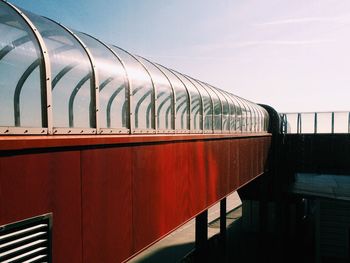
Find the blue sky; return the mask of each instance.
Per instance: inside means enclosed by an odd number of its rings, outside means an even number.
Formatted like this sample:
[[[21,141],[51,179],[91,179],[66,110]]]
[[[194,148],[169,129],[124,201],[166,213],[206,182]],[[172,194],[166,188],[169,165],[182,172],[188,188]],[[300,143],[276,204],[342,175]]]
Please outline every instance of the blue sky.
[[[142,55],[152,60],[256,102],[269,104],[279,111],[317,111],[350,110],[350,0],[225,0],[218,1],[202,0],[120,0],[116,1],[108,0],[97,1],[87,0],[68,1],[38,0],[10,0],[11,3],[35,13],[49,17],[70,27],[93,35],[109,43],[113,43],[134,53]]]

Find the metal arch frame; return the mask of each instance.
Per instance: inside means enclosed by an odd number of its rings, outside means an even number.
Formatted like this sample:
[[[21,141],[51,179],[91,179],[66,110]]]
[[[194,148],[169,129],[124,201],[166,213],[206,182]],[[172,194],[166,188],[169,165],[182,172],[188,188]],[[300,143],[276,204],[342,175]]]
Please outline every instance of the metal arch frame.
[[[262,114],[261,107],[260,105],[256,105],[257,110],[259,115],[258,124],[258,132],[262,132],[261,124],[262,116],[263,118]]]
[[[202,110],[202,114],[200,115],[202,115],[201,122],[202,124],[200,130],[202,130],[201,134],[202,133],[205,134],[204,125],[204,102],[203,97],[201,92],[198,88],[196,84],[194,84],[193,80],[190,76],[183,74],[182,74],[196,89],[198,91],[200,98],[201,106],[202,107],[198,110],[200,111],[200,109]]]
[[[251,108],[248,101],[241,97],[240,98],[244,103],[246,107],[247,112],[247,114],[249,109],[249,114],[250,118],[249,116],[250,120],[249,125],[248,127],[248,121],[247,122],[247,130],[248,128],[251,129],[246,131],[250,133],[251,131],[252,133],[252,113]],[[248,118],[246,119],[248,120]]]
[[[163,106],[167,104],[170,99],[170,107],[166,108],[165,113],[165,125],[167,128],[169,123],[167,113],[169,108],[172,109],[172,99],[173,99],[172,95],[166,97],[165,98],[159,105],[157,111],[158,117],[159,117],[161,109],[163,108]],[[162,130],[158,129],[158,133],[169,133],[173,131],[173,129],[166,129]],[[171,124],[172,125],[173,121],[172,120],[172,116],[170,116]],[[158,100],[160,97],[158,92],[158,94]],[[161,96],[163,96],[164,92],[163,92]],[[159,121],[159,118],[158,119]]]
[[[154,63],[150,62],[153,64],[157,65],[157,66],[162,72],[166,77],[171,85],[173,92],[173,101],[174,99],[173,106],[173,122],[174,132],[175,134],[177,130],[179,134],[180,133],[183,133],[188,131],[186,130],[177,129],[176,123],[177,115],[176,117],[177,107],[177,98],[175,89],[172,82],[169,78],[168,75],[160,68],[163,68],[171,74],[177,79],[179,79],[177,75],[168,68],[167,68],[164,66],[157,63]],[[183,82],[180,80],[179,80],[184,87],[186,91],[187,95],[187,98],[190,99],[189,96],[187,89]],[[180,103],[179,107],[181,107],[183,103]],[[179,98],[182,97],[181,95]],[[190,111],[190,106],[189,109]]]
[[[194,113],[194,117],[198,116],[198,115],[200,112],[201,107],[200,106],[200,100],[198,99],[194,105],[193,108],[195,110]],[[197,128],[196,123],[197,122],[194,122],[194,126],[195,130]],[[200,131],[201,129],[200,133],[202,133],[203,130],[201,128]]]
[[[253,122],[254,110],[251,105],[249,101],[245,99],[244,100],[246,103],[250,111],[250,132],[252,133],[254,132],[253,127]]]
[[[20,96],[23,86],[28,78],[37,67],[40,66],[40,58],[38,58],[26,69],[17,83],[14,95],[14,104],[15,120],[15,124],[16,126],[20,126],[20,118],[16,116],[20,116],[20,107],[19,102]],[[73,69],[76,64],[70,64],[72,65],[68,65],[61,70],[53,79],[51,83],[52,89],[53,90],[61,78],[72,69]],[[60,48],[60,52],[62,51]]]
[[[11,45],[7,45],[0,50],[0,60],[4,57],[14,49],[19,46],[26,44],[27,42],[31,42],[31,40],[29,36],[23,36],[21,37],[20,37],[11,42]],[[43,38],[47,36],[53,36],[55,35],[53,30],[46,30],[42,32],[41,31],[40,36]],[[4,0],[3,2],[5,2]]]
[[[31,41],[30,37],[27,35],[25,36],[23,36],[12,41],[11,44],[9,44],[4,47],[0,50],[0,60],[8,54],[14,49],[19,46]],[[3,2],[5,3],[4,0]]]
[[[239,132],[242,133],[242,106],[240,101],[239,101],[235,95],[231,94],[230,95],[231,99],[233,100],[236,106],[236,115],[235,128],[235,132]],[[238,111],[240,111],[241,113],[239,119],[238,116]]]
[[[153,92],[152,100],[153,102],[153,107],[152,111],[153,115],[152,121],[153,121],[154,128],[152,128],[152,124],[151,123],[151,128],[142,129],[138,129],[134,128],[135,129],[131,130],[131,133],[144,133],[142,132],[149,133],[157,133],[156,113],[155,111],[156,107],[157,99],[157,93],[152,76],[149,71],[143,63],[134,55],[122,48],[114,45],[113,46],[121,50],[136,60],[146,72],[150,78],[152,86]],[[133,95],[134,94],[130,92],[130,100]],[[130,108],[130,115],[132,115],[131,110]],[[131,118],[130,121],[131,123]]]
[[[211,101],[212,111],[212,120],[214,119],[214,110],[213,93],[217,96],[220,102],[221,108],[221,132],[223,132],[224,123],[223,120],[224,99],[226,102],[230,113],[229,116],[230,124],[232,118],[231,109],[235,107],[235,113],[237,116],[237,108],[235,103],[230,104],[235,96],[231,96],[226,92],[216,88],[209,84],[205,83],[206,88],[198,81],[188,76],[171,69],[166,69],[180,81],[186,90],[186,94],[183,95],[184,98],[188,97],[188,104],[186,98],[184,102],[190,107],[182,113],[188,112],[188,123],[189,133],[194,132],[191,128],[191,107],[194,106],[196,108],[201,105],[201,107],[196,112],[202,111],[202,124],[201,130],[204,134],[204,110],[203,91],[199,90],[199,85],[207,92]],[[99,81],[98,74],[94,60],[94,57],[81,39],[73,32],[69,29],[53,20],[49,19],[51,21],[64,29],[73,36],[83,48],[87,55],[91,66],[91,71],[89,79],[91,79],[90,90],[92,98],[91,97],[90,114],[90,125],[95,127],[95,132],[101,132],[98,110],[99,112]],[[144,69],[148,74],[151,80],[153,91],[153,117],[153,126],[156,133],[158,132],[157,117],[157,89],[152,76],[150,72],[143,62],[127,51],[121,48],[116,47],[135,59]],[[128,87],[129,94],[126,93],[124,105],[126,105],[126,100],[130,101],[132,95],[130,91],[130,80],[125,66],[123,62],[113,50],[99,40],[89,35],[88,35],[102,44],[116,56],[121,63],[125,71],[124,79],[124,83],[128,82],[129,89]],[[175,133],[176,131],[176,123],[175,119],[176,115],[176,93],[171,81],[165,73],[157,66],[153,63],[148,61],[153,65],[167,78],[173,93],[173,108],[172,106],[173,116],[172,120]],[[249,107],[251,121],[250,124],[253,128],[252,120],[253,112],[260,114],[257,108],[253,103],[239,97],[239,99],[246,112]],[[200,100],[195,103],[192,100],[188,87],[181,78],[183,77],[189,81],[195,88],[199,95]],[[42,58],[45,63],[44,52],[39,42],[39,48],[42,53]],[[45,97],[48,108],[52,106],[48,104],[48,93]],[[49,128],[49,115],[46,116],[47,125]],[[49,79],[45,81],[52,85],[51,78],[51,74]],[[129,123],[130,131],[131,133],[131,118],[129,118]],[[53,128],[52,121],[52,108],[51,111],[51,128]],[[94,83],[95,92],[91,91]],[[228,127],[228,130],[231,131],[231,123]],[[212,121],[212,128],[214,129],[214,121]],[[256,131],[256,122],[254,125],[254,131]],[[212,90],[212,95],[207,91]],[[38,32],[37,33],[40,37],[42,35]],[[41,120],[44,121],[44,114]],[[43,80],[41,79],[40,83],[42,84]],[[45,66],[45,74],[47,69]],[[40,89],[43,93],[43,88]],[[35,36],[37,34],[33,31]],[[51,93],[52,87],[49,92]],[[41,70],[41,76],[43,75]],[[103,85],[101,84],[101,90]],[[48,57],[47,51],[46,56]],[[196,104],[195,106],[191,104]]]
[[[219,132],[223,133],[223,112],[224,106],[222,101],[218,93],[216,88],[210,84],[209,83],[205,83],[217,96],[220,102],[221,106],[221,130],[215,130],[217,131],[221,131]]]
[[[229,93],[225,91],[220,89],[225,96],[230,100],[232,104],[228,104],[231,106],[233,106],[234,112],[234,118],[231,114],[231,108],[230,111],[230,120],[229,129],[230,133],[232,133],[231,126],[231,122],[233,118],[234,123],[235,122],[237,118],[236,119],[237,113],[236,104],[235,104],[233,99],[232,98],[231,94],[229,94]],[[236,130],[237,129],[234,129],[234,133]]]
[[[265,115],[267,114],[267,111],[262,106],[258,105],[262,115],[261,124],[261,132],[265,132],[266,131],[267,133],[267,127],[265,127],[266,121],[267,119]]]
[[[37,41],[38,46],[41,53],[42,58],[38,58],[43,60],[43,63],[40,63],[41,67],[44,67],[44,71],[40,71],[41,80],[40,78],[41,103],[42,121],[42,128],[36,128],[14,127],[7,127],[4,133],[9,134],[25,133],[36,134],[41,134],[46,133],[51,134],[53,133],[52,120],[52,104],[51,81],[51,68],[50,59],[48,54],[48,50],[44,41],[39,31],[28,17],[18,8],[12,4],[5,1],[2,2],[16,12],[24,21],[32,32]]]
[[[257,133],[258,131],[260,134],[261,130],[260,124],[262,116],[261,114],[260,105],[258,104],[256,105],[252,104],[255,106],[258,113],[257,129]]]
[[[254,108],[256,113],[255,120],[255,132],[259,132],[259,128],[260,114],[257,107],[259,106],[255,105],[251,102],[252,107]]]
[[[91,69],[91,79],[93,86],[89,89],[93,88],[95,92],[90,91],[92,95],[90,103],[90,126],[96,126],[87,129],[85,128],[80,128],[70,127],[68,133],[98,133],[100,127],[99,126],[99,80],[98,73],[96,69],[96,64],[92,55],[89,49],[83,41],[71,30],[65,26],[49,18],[46,18],[68,32],[81,46],[87,55],[90,63]],[[55,128],[54,133],[60,134],[62,130],[65,134],[67,129]],[[91,111],[94,110],[94,112]]]
[[[14,92],[14,97],[13,101],[14,105],[14,118],[16,128],[21,126],[20,120],[20,97],[22,89],[25,83],[28,78],[34,71],[38,66],[40,67],[41,62],[41,58],[36,58],[24,72],[18,81]]]
[[[212,116],[211,117],[212,121],[211,122],[211,130],[207,130],[209,134],[209,131],[211,131],[211,133],[215,133],[214,126],[214,102],[212,96],[210,95],[210,91],[209,93],[206,86],[205,88],[204,82],[203,84],[200,80],[194,79],[193,80],[201,86],[207,93],[210,99],[211,103]],[[205,134],[206,132],[203,128],[204,132]]]
[[[236,95],[232,95],[232,98],[235,100],[239,107],[241,112],[241,116],[239,122],[239,126],[240,124],[239,129],[241,133],[245,132],[243,130],[243,108],[245,111],[245,107],[243,103]],[[236,127],[235,128],[237,132],[237,122],[236,124]]]
[[[173,93],[173,91],[172,86],[169,80],[165,75],[162,70],[160,70],[158,66],[154,65],[156,64],[141,56],[137,55],[134,56],[140,58],[139,60],[138,58],[137,60],[142,64],[149,74],[152,80],[152,84],[154,88],[154,110],[153,108],[154,114],[154,121],[155,129],[156,133],[162,133],[167,130],[162,130],[160,131],[158,127],[159,116],[158,107],[158,91],[156,88],[155,82],[153,80],[151,72],[144,63],[140,60],[141,59],[143,59],[149,63],[153,66],[166,78],[170,85],[170,87]],[[160,105],[164,105],[163,103]]]
[[[176,110],[176,111],[180,111],[181,107],[185,104],[187,105],[187,99],[185,98],[188,98],[186,93],[182,95],[177,97],[179,101],[183,98],[185,99],[177,105]],[[188,108],[184,107],[184,108],[181,113],[180,119],[182,120],[180,121],[182,126],[183,126],[185,113],[189,111]],[[187,133],[190,131],[188,130],[179,130],[179,133]],[[188,125],[188,122],[187,123]]]
[[[243,119],[241,125],[242,129],[243,134],[245,131],[246,133],[250,131],[247,130],[248,125],[247,124],[247,112],[248,114],[247,108],[245,103],[242,99],[241,97],[237,96],[234,97],[241,103],[242,109],[244,109],[245,113],[244,122],[245,122],[245,126],[242,125],[243,123]],[[242,120],[243,118],[243,110],[242,112]],[[243,127],[245,127],[245,130],[243,130]]]
[[[246,104],[249,109],[250,113],[250,131],[249,131],[250,133],[254,132],[253,124],[253,120],[254,110],[251,106],[249,101],[245,99],[244,100]]]
[[[264,115],[264,125],[263,129],[264,131],[268,131],[269,121],[269,115],[267,111],[265,110],[267,109],[262,108]]]
[[[54,89],[57,84],[64,76],[66,74],[70,71],[76,66],[79,64],[75,63],[71,63],[73,64],[66,65],[63,69],[59,71],[55,77],[53,78],[52,83],[52,90],[54,90]]]
[[[109,133],[114,133],[116,129],[120,134],[123,131],[122,129],[118,129],[110,128],[111,116],[110,117],[111,113],[112,104],[114,100],[123,89],[125,90],[125,86],[124,85],[120,85],[113,93],[111,97],[109,98],[106,109],[106,114],[107,114],[106,118],[107,124],[107,128],[100,129],[102,134],[104,130],[105,131],[109,131]],[[124,130],[127,134],[129,131],[130,130]],[[100,90],[102,90],[102,83],[100,87]],[[122,119],[123,119],[123,115],[122,114]],[[123,124],[123,120],[122,121]],[[123,111],[122,112],[123,114]]]
[[[257,106],[259,106],[259,110],[261,115],[260,122],[259,127],[260,125],[260,132],[264,132],[265,130],[264,123],[265,119],[265,115],[263,109],[263,107],[259,105]]]
[[[195,84],[191,81],[190,77],[184,74],[177,72],[177,73],[181,75],[186,79],[194,86],[198,93],[200,98],[200,102],[201,106],[199,110],[199,112],[201,108],[202,114],[201,122],[200,124],[199,131],[194,130],[193,132],[198,133],[204,133],[204,107],[203,98],[201,93]],[[194,115],[195,117],[195,114]],[[195,125],[195,122],[194,123]]]
[[[214,100],[211,93],[207,90],[209,90],[215,94],[217,97],[217,94],[210,89],[207,84],[197,79],[198,80],[196,80],[198,84],[200,84],[203,89],[208,93],[211,100],[212,108],[212,126],[211,133],[215,134],[214,133],[218,130],[215,130],[215,116],[214,112],[215,108]]]
[[[172,106],[172,116],[171,121],[172,119],[172,125],[173,129],[170,129],[171,131],[174,130],[175,132],[175,123],[176,125],[175,118],[175,114],[176,100],[176,96],[173,85],[168,77],[161,68],[164,66],[159,66],[158,64],[151,61],[143,57],[138,55],[140,58],[145,60],[156,68],[162,73],[169,83],[172,93],[173,96],[172,97],[173,101]],[[158,108],[157,110],[157,119],[158,117]]]
[[[166,69],[177,78],[182,84],[183,85],[187,95],[188,101],[188,107],[186,111],[187,113],[188,111],[188,120],[187,122],[188,130],[186,129],[182,130],[182,129],[175,130],[175,133],[191,133],[191,97],[188,90],[186,86],[176,73],[172,70],[168,68]],[[176,117],[177,110],[175,107],[175,115]],[[179,104],[182,105],[182,103]],[[182,116],[181,117],[182,119]]]
[[[80,32],[80,33],[92,38],[102,45],[114,55],[114,56],[120,63],[125,72],[124,79],[124,83],[126,84],[125,93],[125,98],[128,102],[128,108],[129,113],[131,109],[130,100],[130,96],[131,92],[130,87],[130,82],[124,61],[123,61],[117,53],[108,45],[102,41],[95,37],[83,32]],[[130,122],[126,123],[126,127],[125,129],[121,128],[122,129],[106,128],[101,128],[100,126],[100,133],[108,132],[111,133],[130,133],[131,131],[131,123],[130,116],[131,115],[129,114],[129,118],[125,118]]]
[[[228,116],[228,127],[229,127],[227,131],[230,133],[230,114],[231,116],[230,111],[230,104],[227,98],[221,89],[215,88],[225,99],[227,104],[229,113]],[[222,130],[223,134],[225,132],[223,128]],[[224,127],[224,123],[222,123],[222,127]],[[222,103],[222,108],[224,108],[224,106]],[[223,112],[222,115],[223,116],[224,116]],[[212,87],[214,88],[213,85]]]
[[[204,82],[203,82],[206,86],[214,92],[218,98],[220,102],[221,108],[221,130],[215,130],[214,128],[214,134],[215,132],[216,131],[220,131],[222,134],[223,130],[223,104],[221,99],[216,90],[216,88],[215,88],[209,84]]]
[[[241,120],[241,118],[238,118],[238,111],[240,108],[240,104],[236,99],[235,95],[232,94],[227,92],[227,93],[229,97],[232,101],[233,104],[235,108],[235,112],[234,127],[234,133],[242,132],[241,131],[241,129],[239,125],[240,130],[239,131],[237,126],[238,122],[240,126],[241,122],[240,124]]]
[[[251,109],[252,111],[253,109],[252,115],[251,113],[251,118],[252,132],[256,132],[256,118],[257,114],[256,110],[254,106],[250,101],[246,100]]]
[[[263,109],[265,110],[265,119],[264,117],[265,121],[265,129],[264,130],[268,131],[269,127],[270,116],[269,115],[267,111],[268,110]]]
[[[199,86],[205,91],[208,96],[208,97],[210,101],[209,109],[212,109],[212,114],[211,118],[212,122],[212,127],[213,125],[213,102],[212,98],[206,88],[204,88],[202,84],[197,80],[189,76],[186,76],[193,81],[191,81],[197,88],[197,90],[199,90],[198,87]],[[202,92],[199,91],[201,95],[202,99],[202,110],[203,108],[202,116],[203,130],[203,134],[210,132],[213,132],[213,129],[209,130],[205,130],[205,116],[206,109],[209,107],[205,107],[204,102],[203,96]]]

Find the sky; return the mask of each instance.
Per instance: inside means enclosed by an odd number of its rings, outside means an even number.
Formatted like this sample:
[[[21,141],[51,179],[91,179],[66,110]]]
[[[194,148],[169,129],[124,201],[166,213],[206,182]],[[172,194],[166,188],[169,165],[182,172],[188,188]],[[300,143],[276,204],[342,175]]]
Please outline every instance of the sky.
[[[166,66],[258,103],[268,104],[280,112],[337,111],[350,111],[350,0],[344,0],[201,0],[83,0],[8,0],[13,4],[30,11],[53,19],[73,29],[88,33],[104,41],[121,47],[135,54],[141,55]]]

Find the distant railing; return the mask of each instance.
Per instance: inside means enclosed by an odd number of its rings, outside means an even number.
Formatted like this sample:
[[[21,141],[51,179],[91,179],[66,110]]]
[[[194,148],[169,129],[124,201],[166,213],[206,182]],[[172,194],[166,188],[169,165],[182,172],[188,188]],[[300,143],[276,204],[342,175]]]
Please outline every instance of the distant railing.
[[[337,133],[350,133],[350,112],[341,111],[339,112],[311,112],[289,113],[280,113],[281,119],[282,120],[281,131],[284,134],[308,134],[313,133],[317,134],[326,133],[332,134]]]

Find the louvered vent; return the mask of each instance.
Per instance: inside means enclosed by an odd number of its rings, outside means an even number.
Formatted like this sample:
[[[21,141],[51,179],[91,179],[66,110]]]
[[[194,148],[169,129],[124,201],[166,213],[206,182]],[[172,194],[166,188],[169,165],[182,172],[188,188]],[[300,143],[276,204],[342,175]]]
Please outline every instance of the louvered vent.
[[[52,214],[47,214],[6,225],[0,226],[0,263],[12,263],[19,262],[23,263],[46,262],[51,262],[51,232]]]

